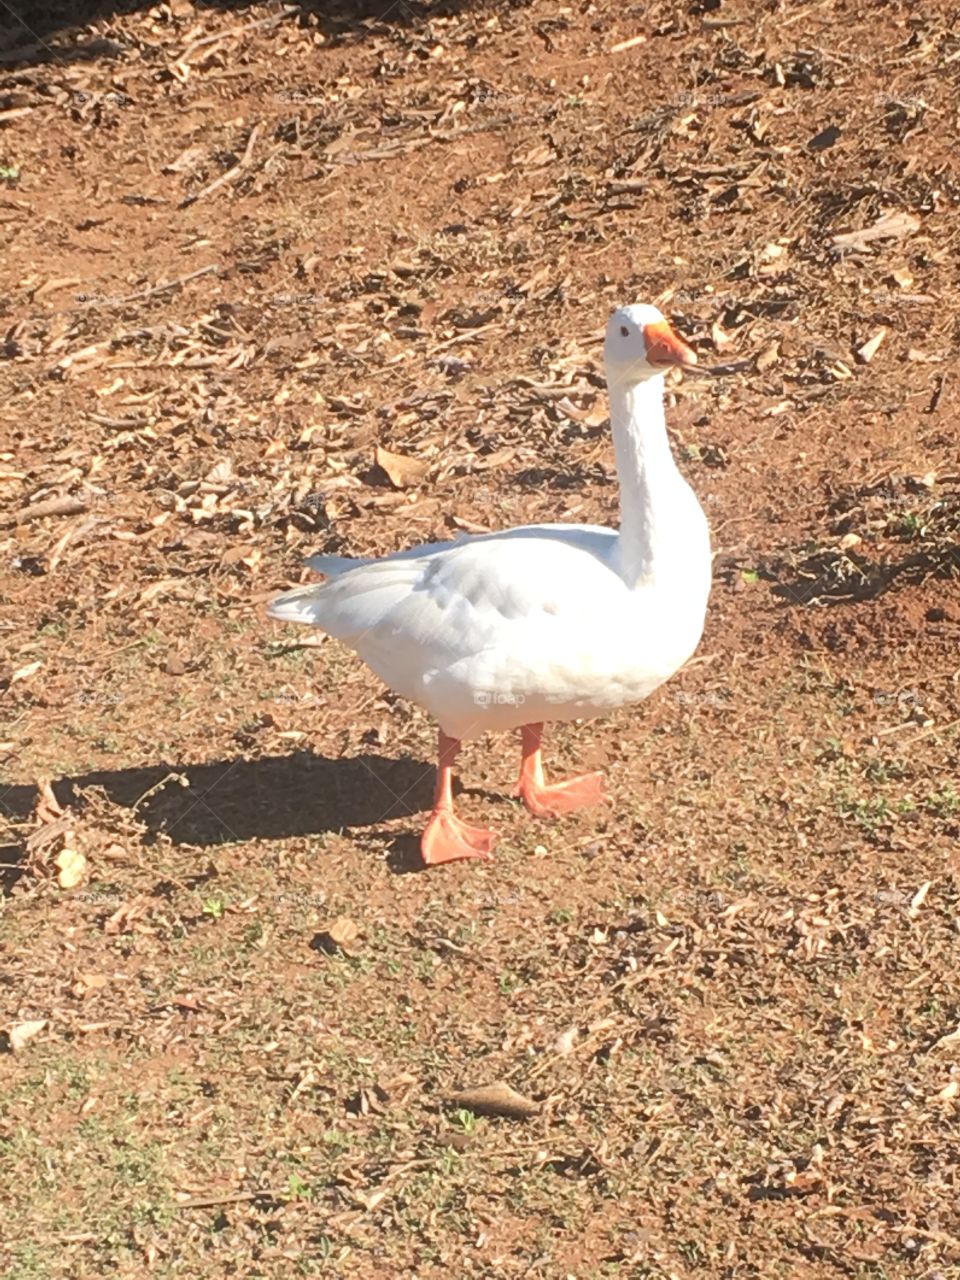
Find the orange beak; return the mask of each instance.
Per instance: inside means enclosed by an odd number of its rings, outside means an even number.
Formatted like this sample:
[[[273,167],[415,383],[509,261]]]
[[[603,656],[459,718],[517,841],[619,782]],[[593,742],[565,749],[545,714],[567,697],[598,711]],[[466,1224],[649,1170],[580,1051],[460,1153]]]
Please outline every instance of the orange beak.
[[[663,321],[646,325],[643,330],[648,363],[659,367],[688,366],[697,365],[696,353],[683,340],[679,338],[667,321]]]

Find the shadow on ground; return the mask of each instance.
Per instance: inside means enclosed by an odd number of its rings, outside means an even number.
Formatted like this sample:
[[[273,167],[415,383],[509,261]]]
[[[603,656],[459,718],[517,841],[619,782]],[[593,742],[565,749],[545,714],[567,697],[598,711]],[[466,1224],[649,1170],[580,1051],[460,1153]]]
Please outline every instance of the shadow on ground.
[[[164,832],[175,844],[204,846],[261,839],[272,840],[374,825],[389,819],[411,814],[430,805],[434,767],[418,760],[396,760],[369,754],[337,760],[299,752],[291,756],[217,762],[187,766],[169,764],[94,773],[56,780],[52,788],[60,805],[82,807],[85,793],[96,789],[111,803],[130,811],[147,829],[147,840]],[[13,786],[0,795],[0,806],[15,822],[28,820],[34,810],[38,791],[32,786]]]
[[[0,67],[58,62],[84,61],[121,56],[126,48],[106,29],[114,18],[155,9],[155,0],[53,0],[49,3],[38,3],[34,0],[12,0],[0,6]],[[320,30],[329,44],[360,37],[383,26],[414,28],[435,17],[451,18],[469,10],[489,4],[491,0],[339,0],[304,0],[298,5],[274,4],[269,8],[256,0],[195,0],[195,16],[214,11],[236,14],[238,26],[253,25],[262,26],[301,21],[305,14],[316,14]],[[102,30],[94,34],[97,23]]]

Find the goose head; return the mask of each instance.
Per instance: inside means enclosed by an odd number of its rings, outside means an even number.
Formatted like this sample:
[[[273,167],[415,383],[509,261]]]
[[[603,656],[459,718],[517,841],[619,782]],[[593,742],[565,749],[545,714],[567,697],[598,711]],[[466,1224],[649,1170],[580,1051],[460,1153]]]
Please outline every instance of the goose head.
[[[617,309],[608,322],[604,346],[604,354],[609,382],[630,386],[664,374],[669,367],[696,365],[697,355],[677,334],[657,307],[646,304],[636,304]]]

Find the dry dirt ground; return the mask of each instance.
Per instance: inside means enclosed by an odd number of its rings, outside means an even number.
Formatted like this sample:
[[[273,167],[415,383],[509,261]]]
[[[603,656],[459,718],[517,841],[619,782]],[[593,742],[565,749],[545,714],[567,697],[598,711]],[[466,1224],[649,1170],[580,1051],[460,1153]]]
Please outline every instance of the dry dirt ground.
[[[960,1277],[960,782],[960,468],[952,361],[958,337],[958,38],[948,6],[935,2],[477,3],[38,5],[11,4],[0,61],[0,687],[4,895],[0,903],[0,1264],[6,1276],[685,1277]],[[616,520],[616,495],[597,340],[614,303],[657,299],[716,373],[671,384],[669,416],[676,454],[710,515],[717,556],[707,635],[691,666],[640,709],[551,734],[554,768],[604,767],[611,805],[552,825],[530,820],[509,797],[518,748],[500,738],[471,745],[462,758],[463,813],[501,829],[497,861],[418,873],[415,838],[432,785],[433,728],[336,644],[267,622],[262,602],[300,579],[308,550],[379,553],[433,537],[542,519]],[[451,1093],[503,1081],[537,1105],[527,1119],[479,1115]]]

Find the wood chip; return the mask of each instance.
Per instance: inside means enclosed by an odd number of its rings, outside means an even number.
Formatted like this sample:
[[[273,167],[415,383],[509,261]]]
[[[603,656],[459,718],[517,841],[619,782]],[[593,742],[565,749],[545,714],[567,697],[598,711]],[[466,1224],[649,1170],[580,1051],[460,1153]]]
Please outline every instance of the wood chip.
[[[45,1019],[27,1021],[12,1025],[0,1032],[0,1050],[16,1053],[20,1051],[29,1040],[41,1032],[48,1025]]]
[[[48,294],[79,285],[81,281],[79,277],[58,277],[47,281],[32,293],[32,301],[36,301]]]
[[[35,661],[14,670],[10,677],[9,683],[12,684],[22,680],[28,679],[42,668],[43,664],[43,660],[35,660]]]
[[[928,880],[922,884],[916,892],[911,900],[908,913],[911,918],[916,918],[923,904],[932,885],[932,881]]]
[[[612,54],[623,52],[640,45],[646,43],[647,39],[646,35],[636,35],[612,45],[609,51]]]
[[[876,331],[867,342],[855,350],[855,358],[861,363],[866,364],[870,363],[889,331],[884,327]]]
[[[48,517],[80,514],[87,510],[87,503],[83,498],[72,496],[64,496],[46,499],[23,508],[17,512],[15,518],[19,524]]]
[[[526,1120],[538,1114],[541,1108],[539,1103],[525,1097],[517,1092],[507,1083],[501,1081],[490,1085],[462,1090],[450,1095],[448,1099],[449,1104],[470,1110],[479,1115],[497,1116],[519,1120]]]
[[[835,248],[855,252],[863,252],[874,242],[879,240],[904,238],[917,232],[921,227],[920,219],[911,213],[898,212],[885,215],[870,227],[862,230],[832,236],[832,243]]]

